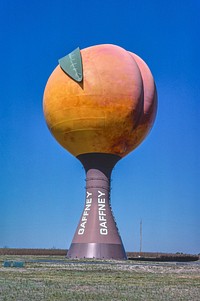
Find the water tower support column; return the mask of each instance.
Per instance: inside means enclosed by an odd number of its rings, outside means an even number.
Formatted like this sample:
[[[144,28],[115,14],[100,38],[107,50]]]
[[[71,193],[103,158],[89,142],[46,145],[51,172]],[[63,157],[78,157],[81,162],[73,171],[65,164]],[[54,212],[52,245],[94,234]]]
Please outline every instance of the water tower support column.
[[[72,258],[85,258],[114,259],[127,259],[121,238],[119,234],[117,226],[113,216],[110,201],[110,179],[112,170],[115,164],[119,161],[120,157],[112,154],[91,153],[89,154],[84,154],[77,157],[80,160],[84,167],[86,172],[86,199],[84,209],[70,248],[67,254],[67,257]]]

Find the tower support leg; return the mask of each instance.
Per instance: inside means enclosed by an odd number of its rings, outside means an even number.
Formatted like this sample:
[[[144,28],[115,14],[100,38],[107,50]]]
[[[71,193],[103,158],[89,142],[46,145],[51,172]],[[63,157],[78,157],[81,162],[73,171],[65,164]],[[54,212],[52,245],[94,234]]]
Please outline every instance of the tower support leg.
[[[71,245],[67,254],[67,257],[72,258],[88,258],[111,259],[127,259],[123,244],[113,215],[110,200],[110,178],[113,167],[119,161],[120,157],[110,154],[102,154],[95,153],[91,154],[85,154],[77,157],[82,163],[86,172],[86,197],[84,209],[77,228]]]

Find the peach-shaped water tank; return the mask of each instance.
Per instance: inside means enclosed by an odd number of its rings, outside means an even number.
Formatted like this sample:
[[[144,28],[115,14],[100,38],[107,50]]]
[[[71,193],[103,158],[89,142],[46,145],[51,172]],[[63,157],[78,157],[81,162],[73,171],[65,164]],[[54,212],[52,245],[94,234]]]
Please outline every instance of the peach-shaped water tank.
[[[137,131],[137,139],[134,139],[134,131],[138,126],[139,122],[143,122],[142,118],[144,114],[145,105],[143,96],[146,82],[143,83],[145,76],[142,68],[135,56],[118,46],[105,44],[91,47],[81,50],[82,63],[83,67],[83,82],[78,82],[74,80],[64,72],[59,65],[55,69],[51,75],[47,83],[44,94],[44,113],[49,129],[60,144],[75,156],[86,153],[105,153],[114,154],[122,157],[134,149],[145,134],[146,129]],[[146,123],[152,123],[152,117]]]

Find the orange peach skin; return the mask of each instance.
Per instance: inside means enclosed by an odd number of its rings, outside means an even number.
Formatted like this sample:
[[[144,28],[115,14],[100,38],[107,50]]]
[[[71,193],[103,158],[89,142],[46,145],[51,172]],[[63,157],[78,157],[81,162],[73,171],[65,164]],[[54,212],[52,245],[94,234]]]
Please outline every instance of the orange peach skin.
[[[140,57],[133,53],[129,52],[132,57],[136,62],[140,70],[143,82],[144,94],[144,105],[137,126],[134,130],[131,136],[132,136],[132,141],[135,145],[134,149],[135,148],[143,141],[150,131],[154,123],[157,111],[157,92],[154,80],[151,72],[148,66],[147,65]]]
[[[153,100],[153,107],[150,105],[146,115],[145,110],[143,83],[145,75],[140,70],[141,66],[136,57],[122,48],[114,45],[98,45],[81,50],[83,66],[83,83],[78,83],[65,74],[59,66],[55,68],[48,81],[45,89],[43,103],[44,113],[47,124],[51,132],[58,142],[66,149],[75,156],[86,153],[105,153],[118,155],[123,157],[137,147],[147,134],[151,127],[155,116],[155,105],[156,101]],[[155,98],[147,96],[148,102]]]

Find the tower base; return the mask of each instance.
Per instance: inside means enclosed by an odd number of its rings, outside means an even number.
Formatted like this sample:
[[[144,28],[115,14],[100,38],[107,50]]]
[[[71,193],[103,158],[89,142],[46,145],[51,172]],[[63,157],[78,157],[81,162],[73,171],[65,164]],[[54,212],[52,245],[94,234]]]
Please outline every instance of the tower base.
[[[126,260],[127,258],[123,245],[119,244],[115,244],[97,243],[72,243],[68,252],[67,255],[68,258],[86,258],[107,259],[113,259],[118,260],[116,259],[122,260],[122,259]]]

